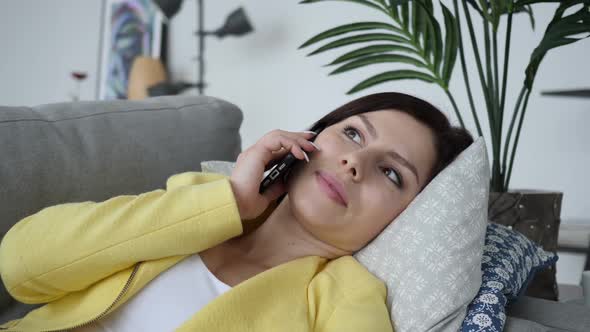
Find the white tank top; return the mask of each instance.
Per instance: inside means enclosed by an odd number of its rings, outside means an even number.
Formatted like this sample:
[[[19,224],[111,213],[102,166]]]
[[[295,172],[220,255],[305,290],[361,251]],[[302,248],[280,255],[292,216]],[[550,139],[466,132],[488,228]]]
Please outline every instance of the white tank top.
[[[179,327],[204,306],[209,302],[232,288],[216,278],[207,268],[198,254],[193,254],[157,276],[127,302],[108,315],[90,325],[75,329],[76,332],[134,332],[141,331],[148,332],[152,331],[157,332],[173,331]]]

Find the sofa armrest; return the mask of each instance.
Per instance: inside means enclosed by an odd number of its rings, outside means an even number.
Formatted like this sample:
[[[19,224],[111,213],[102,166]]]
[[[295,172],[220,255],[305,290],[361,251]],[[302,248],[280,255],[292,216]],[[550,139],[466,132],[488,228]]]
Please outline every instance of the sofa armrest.
[[[551,328],[553,332],[555,328],[573,332],[585,332],[590,331],[590,308],[583,306],[570,303],[557,302],[533,297],[523,296],[516,302],[507,307],[507,315],[509,316],[533,321]]]
[[[550,329],[550,328],[541,324],[525,319],[507,316],[507,317],[503,332],[554,332],[558,331],[561,332],[561,330]]]

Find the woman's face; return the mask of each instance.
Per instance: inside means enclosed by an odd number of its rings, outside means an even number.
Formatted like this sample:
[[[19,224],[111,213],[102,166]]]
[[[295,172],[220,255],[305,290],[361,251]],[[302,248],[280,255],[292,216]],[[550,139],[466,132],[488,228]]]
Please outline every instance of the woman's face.
[[[288,195],[292,212],[305,229],[324,242],[352,253],[362,248],[375,237],[395,218],[403,211],[420,191],[424,184],[435,161],[434,137],[432,131],[409,115],[402,112],[389,110],[380,110],[353,116],[324,129],[314,141],[322,150],[309,153],[310,163],[301,162],[291,173],[288,183]],[[332,199],[323,188],[317,172],[326,172],[340,181],[347,197],[347,203],[343,205]]]

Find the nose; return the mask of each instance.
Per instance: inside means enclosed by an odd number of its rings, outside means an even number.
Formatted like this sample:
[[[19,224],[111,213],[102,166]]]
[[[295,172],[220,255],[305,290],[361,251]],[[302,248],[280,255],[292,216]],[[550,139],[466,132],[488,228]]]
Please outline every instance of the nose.
[[[349,154],[341,158],[340,164],[344,168],[344,172],[347,176],[351,176],[352,180],[356,182],[356,181],[360,180],[361,176],[362,176],[361,172],[361,168],[360,155]]]

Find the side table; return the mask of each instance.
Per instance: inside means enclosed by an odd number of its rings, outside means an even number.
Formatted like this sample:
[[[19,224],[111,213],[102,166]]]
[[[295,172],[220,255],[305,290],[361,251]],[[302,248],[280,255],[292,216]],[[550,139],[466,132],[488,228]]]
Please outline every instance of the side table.
[[[590,220],[576,219],[565,219],[560,225],[558,237],[558,242],[557,251],[561,253],[582,254],[585,256],[584,258],[582,271],[590,270]],[[559,301],[566,303],[584,303],[582,286],[576,282],[576,284],[558,284],[559,290]],[[576,263],[576,270],[575,274],[577,274],[579,266]]]
[[[584,298],[577,298],[579,299],[574,299],[563,302],[565,303],[577,305],[583,306],[585,305]]]
[[[582,253],[586,255],[584,266],[584,270],[590,270],[590,220],[578,219],[564,219],[560,225],[558,237],[558,246],[557,250],[560,251],[574,253]]]

